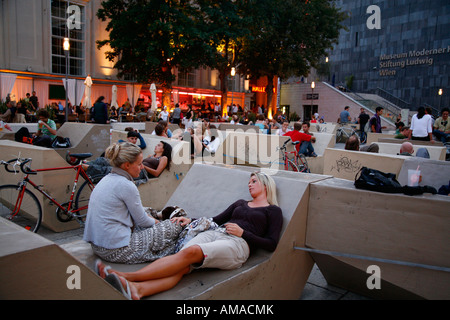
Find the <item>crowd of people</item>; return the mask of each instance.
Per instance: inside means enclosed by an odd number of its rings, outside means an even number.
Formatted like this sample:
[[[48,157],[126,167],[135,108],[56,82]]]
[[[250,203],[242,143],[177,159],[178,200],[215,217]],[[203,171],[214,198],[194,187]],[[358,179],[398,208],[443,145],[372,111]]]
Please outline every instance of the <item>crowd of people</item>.
[[[148,213],[148,209],[142,206],[139,192],[134,182],[145,167],[145,160],[140,147],[130,142],[114,143],[106,150],[105,155],[112,167],[110,173],[99,182],[91,195],[84,234],[84,240],[90,243],[96,255],[107,262],[132,264],[152,262],[136,272],[126,273],[115,270],[98,260],[95,264],[95,269],[99,276],[115,287],[129,299],[138,299],[164,291],[173,287],[187,274],[195,268],[208,268],[231,269],[239,268],[248,259],[250,252],[258,248],[274,252],[280,236],[282,224],[282,214],[277,202],[276,187],[274,180],[269,176],[261,172],[251,173],[248,184],[250,199],[242,199],[231,203],[227,209],[210,220],[208,227],[192,236],[182,247],[177,249],[177,244],[184,229],[191,230],[198,221],[187,216],[185,212],[181,211],[168,219],[157,219]],[[156,146],[155,155],[160,149]]]
[[[106,262],[131,264],[150,263],[136,272],[120,272],[98,260],[95,264],[95,272],[130,299],[140,299],[172,288],[187,274],[198,268],[236,269],[247,260],[254,249],[275,250],[280,236],[282,225],[282,213],[277,201],[276,188],[273,178],[261,172],[251,173],[248,183],[250,198],[232,202],[228,208],[209,219],[204,228],[180,245],[185,230],[192,230],[203,225],[204,220],[189,218],[182,209],[168,219],[156,217],[150,209],[143,206],[137,186],[141,180],[158,177],[166,170],[170,170],[172,158],[172,146],[166,139],[159,141],[150,156],[144,158],[143,152],[148,146],[138,131],[129,126],[126,141],[120,140],[108,147],[102,157],[82,164],[90,176],[102,176],[91,195],[83,239],[90,243],[95,254]],[[110,108],[103,97],[98,97],[89,112],[94,122],[105,124],[115,120],[122,115],[141,113],[147,119],[158,121],[152,134],[163,138],[190,141],[192,157],[214,154],[221,143],[217,128],[212,122],[228,122],[232,124],[255,125],[261,133],[290,137],[296,144],[297,153],[310,157],[317,157],[314,148],[316,138],[310,130],[312,123],[324,122],[324,118],[315,113],[312,121],[295,122],[291,128],[289,120],[279,113],[269,120],[260,106],[254,120],[248,120],[248,111],[233,105],[228,107],[226,116],[222,116],[220,105],[209,106],[209,110],[193,110],[191,105],[181,106],[177,104],[170,113],[165,106],[157,115],[136,107],[133,112],[129,101],[117,110]],[[450,135],[449,110],[444,108],[440,117],[434,121],[423,108],[419,108],[417,115],[413,116],[410,127],[405,127],[399,119],[396,124],[398,132],[395,138],[430,141],[435,137],[445,143]],[[39,145],[47,145],[56,137],[56,124],[49,116],[47,110],[37,107],[34,115],[39,123],[38,132],[31,138]],[[382,132],[381,118],[384,108],[378,108],[372,118],[362,109],[357,121],[363,131]],[[350,136],[346,142],[345,150],[378,152],[378,144],[373,144],[362,146],[357,136]],[[7,123],[23,105],[8,101],[8,111],[2,115],[2,127],[8,129]],[[399,155],[413,156],[414,150],[410,142],[406,141],[400,146]],[[352,122],[348,106],[340,115],[338,122],[344,124]],[[172,132],[169,127],[170,122],[179,125],[180,129]],[[423,156],[420,148],[415,156]],[[31,96],[27,103],[34,104]]]
[[[410,126],[406,126],[402,120],[401,115],[398,115],[395,124],[395,131],[394,138],[400,139],[428,141],[430,142],[439,141],[445,144],[450,142],[450,122],[448,121],[449,109],[447,108],[443,108],[440,113],[440,117],[436,119],[433,117],[431,108],[419,107],[417,112],[411,118]],[[384,107],[377,107],[373,116],[368,115],[363,107],[360,109],[360,113],[358,117],[352,121],[349,111],[350,107],[346,106],[342,112],[341,112],[337,122],[343,125],[354,123],[359,125],[360,132],[384,133],[382,130],[386,128],[381,123],[381,118],[384,111]]]

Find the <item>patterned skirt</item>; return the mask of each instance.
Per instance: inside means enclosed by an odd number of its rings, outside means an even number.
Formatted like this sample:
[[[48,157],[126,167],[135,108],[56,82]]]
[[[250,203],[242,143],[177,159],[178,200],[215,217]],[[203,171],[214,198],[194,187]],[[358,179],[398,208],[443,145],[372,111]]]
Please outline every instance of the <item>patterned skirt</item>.
[[[125,247],[114,249],[108,249],[91,244],[94,253],[104,260],[112,263],[135,264],[151,262],[168,255],[174,254],[177,241],[180,233],[183,229],[179,224],[173,223],[169,220],[165,220],[149,228],[143,229],[136,229],[132,232],[129,245]]]

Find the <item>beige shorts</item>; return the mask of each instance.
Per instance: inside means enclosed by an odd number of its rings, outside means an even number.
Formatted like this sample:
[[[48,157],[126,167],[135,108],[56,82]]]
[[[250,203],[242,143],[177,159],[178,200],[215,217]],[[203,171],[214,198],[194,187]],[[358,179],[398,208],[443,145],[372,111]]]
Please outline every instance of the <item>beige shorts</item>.
[[[185,245],[183,249],[197,244],[203,250],[204,258],[202,265],[192,265],[193,269],[204,268],[216,268],[226,270],[235,269],[241,267],[243,263],[247,261],[250,253],[249,247],[246,241],[240,237],[230,235],[220,231],[215,230],[211,230],[200,233],[196,236]]]

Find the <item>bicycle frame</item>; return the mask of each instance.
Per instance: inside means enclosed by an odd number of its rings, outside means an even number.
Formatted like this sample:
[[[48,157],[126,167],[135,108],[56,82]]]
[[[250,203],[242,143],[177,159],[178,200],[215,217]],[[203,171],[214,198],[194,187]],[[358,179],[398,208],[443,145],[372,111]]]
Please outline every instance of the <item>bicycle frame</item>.
[[[298,153],[295,151],[284,151],[284,157],[283,155],[284,160],[284,164],[285,170],[289,171],[287,170],[289,169],[288,164],[289,157],[288,157],[290,154],[294,154],[294,163],[298,168]]]
[[[18,198],[22,199],[26,188],[28,183],[30,184],[38,191],[42,194],[54,204],[62,210],[66,210],[70,212],[75,213],[79,212],[79,211],[87,209],[87,205],[80,208],[76,208],[75,210],[72,210],[72,206],[76,189],[80,175],[87,181],[93,185],[93,184],[89,177],[83,169],[81,163],[80,165],[65,167],[52,168],[38,169],[32,171],[35,173],[50,171],[62,170],[73,169],[77,171],[72,189],[71,195],[69,200],[67,209],[63,207],[60,203],[38,185],[33,182],[29,177],[30,174],[26,174],[26,175],[22,180],[21,184],[22,190]],[[17,202],[16,204],[15,212],[17,209]]]

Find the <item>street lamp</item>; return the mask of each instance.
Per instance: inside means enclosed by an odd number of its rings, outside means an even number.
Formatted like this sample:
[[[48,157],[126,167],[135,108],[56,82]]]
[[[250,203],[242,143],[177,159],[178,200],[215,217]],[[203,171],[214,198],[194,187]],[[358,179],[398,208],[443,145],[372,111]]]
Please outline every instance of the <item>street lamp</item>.
[[[313,110],[314,94],[315,83],[314,80],[311,84],[312,93],[311,98],[311,103],[310,118],[312,119]]]
[[[66,61],[66,70],[65,95],[66,99],[65,104],[65,121],[68,122],[68,93],[67,95],[68,87],[68,75],[69,69],[68,71],[69,65],[69,57],[70,45],[69,38],[64,38],[63,47],[65,55]]]
[[[232,86],[231,91],[232,89],[232,95],[231,110],[233,109],[233,101],[234,95],[233,97],[234,91],[234,86],[235,82],[234,78],[236,74],[236,70],[233,66],[231,69],[232,82]]]
[[[439,97],[440,95],[439,104],[439,108],[441,111],[441,102],[442,100],[443,90],[441,87],[438,92]]]

